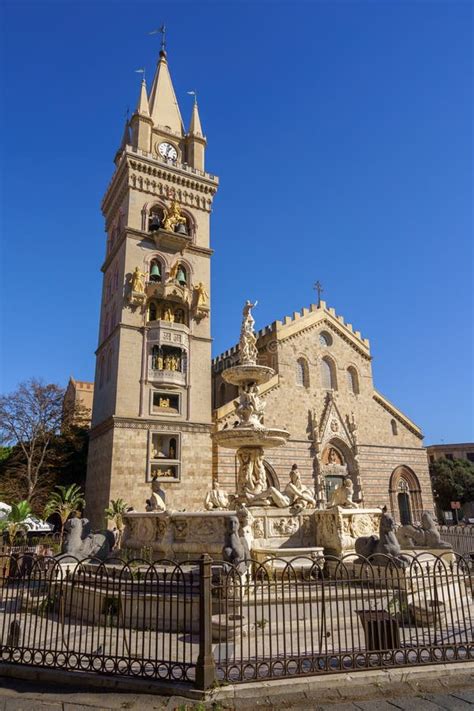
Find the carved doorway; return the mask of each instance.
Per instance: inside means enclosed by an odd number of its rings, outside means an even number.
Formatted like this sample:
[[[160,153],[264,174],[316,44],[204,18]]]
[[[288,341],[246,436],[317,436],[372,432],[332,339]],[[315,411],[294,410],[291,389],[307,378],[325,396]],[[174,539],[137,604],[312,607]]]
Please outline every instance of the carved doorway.
[[[400,466],[395,469],[391,475],[389,487],[390,506],[392,515],[396,521],[403,525],[407,524],[420,523],[423,507],[420,483],[415,473],[408,466]]]
[[[410,502],[410,498],[408,486],[407,482],[402,478],[399,485],[400,490],[397,496],[400,521],[401,525],[405,525],[412,524],[412,518]]]

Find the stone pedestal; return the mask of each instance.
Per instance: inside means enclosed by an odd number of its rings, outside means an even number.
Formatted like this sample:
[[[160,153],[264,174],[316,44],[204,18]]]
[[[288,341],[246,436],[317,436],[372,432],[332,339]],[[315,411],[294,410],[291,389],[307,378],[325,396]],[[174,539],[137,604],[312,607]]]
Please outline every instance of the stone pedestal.
[[[348,562],[356,557],[355,548],[356,539],[363,536],[378,535],[381,513],[381,509],[366,509],[344,508],[338,506],[323,510],[314,511],[315,541],[316,545],[323,547],[325,555],[340,558],[346,555]]]
[[[169,512],[157,513],[149,512],[143,513],[131,512],[124,515],[126,527],[123,546],[137,551],[137,558],[140,554],[140,550],[145,547],[152,550],[154,559],[167,558],[180,561],[187,560],[197,560],[202,554],[206,553],[216,560],[222,560],[222,552],[228,528],[228,519],[236,515],[236,511],[207,511],[205,512]]]

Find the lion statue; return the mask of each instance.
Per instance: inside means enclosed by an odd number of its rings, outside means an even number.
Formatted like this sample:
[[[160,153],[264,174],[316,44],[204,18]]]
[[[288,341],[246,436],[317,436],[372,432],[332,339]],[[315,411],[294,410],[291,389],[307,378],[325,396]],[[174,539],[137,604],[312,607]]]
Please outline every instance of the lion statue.
[[[401,554],[401,548],[395,533],[395,523],[393,519],[385,510],[382,514],[380,521],[379,532],[379,536],[375,535],[357,538],[355,542],[355,550],[361,559],[368,559],[372,564],[385,566],[388,564],[393,564],[399,568],[406,568],[410,563],[410,558]],[[361,560],[358,562],[365,562]]]
[[[417,526],[408,524],[398,527],[396,534],[398,541],[403,549],[442,549],[451,550],[452,546],[448,543],[441,540],[440,534],[435,522],[429,512],[423,512],[421,519],[421,526]]]
[[[57,558],[64,562],[77,560],[82,561],[89,558],[93,558],[101,560],[106,560],[114,546],[115,542],[115,538],[112,531],[106,530],[95,533],[91,532],[91,525],[87,518],[71,518],[66,523],[64,527],[64,540],[61,555]]]
[[[346,477],[338,487],[334,491],[328,504],[328,508],[339,506],[343,508],[358,508],[358,505],[353,500],[353,483],[350,477]]]

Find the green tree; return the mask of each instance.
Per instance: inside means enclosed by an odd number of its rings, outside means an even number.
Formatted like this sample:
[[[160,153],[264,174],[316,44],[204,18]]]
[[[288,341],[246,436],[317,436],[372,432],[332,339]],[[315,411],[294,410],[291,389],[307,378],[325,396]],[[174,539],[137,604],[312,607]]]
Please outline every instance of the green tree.
[[[5,518],[0,521],[0,531],[7,530],[10,545],[13,545],[17,535],[20,530],[28,530],[25,522],[32,512],[30,505],[26,500],[16,503],[12,504],[10,513]]]
[[[60,485],[55,486],[56,491],[52,492],[44,509],[44,517],[47,518],[53,514],[57,514],[60,518],[61,526],[60,536],[62,542],[64,526],[70,515],[84,506],[85,502],[82,490],[78,485],[74,484],[67,487]]]
[[[462,505],[474,500],[474,464],[465,459],[456,459],[450,460],[446,458],[442,457],[430,465],[430,471],[434,496],[437,503],[441,510],[450,510],[450,501],[460,501]]]
[[[116,548],[120,550],[125,525],[123,515],[125,513],[130,509],[129,505],[123,501],[124,500],[120,498],[116,500],[112,500],[104,512],[106,520],[111,520],[114,524],[117,530]]]

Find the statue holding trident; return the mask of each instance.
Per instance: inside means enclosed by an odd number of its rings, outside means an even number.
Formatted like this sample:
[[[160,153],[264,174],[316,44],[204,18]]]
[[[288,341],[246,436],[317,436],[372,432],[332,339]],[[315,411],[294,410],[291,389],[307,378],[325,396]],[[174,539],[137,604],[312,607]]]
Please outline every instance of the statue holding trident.
[[[255,365],[257,360],[258,352],[256,345],[256,336],[254,330],[255,321],[251,312],[251,309],[255,307],[258,302],[253,303],[249,300],[247,300],[243,309],[243,318],[241,330],[239,346],[240,350],[240,364],[250,364]]]

